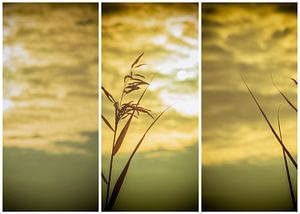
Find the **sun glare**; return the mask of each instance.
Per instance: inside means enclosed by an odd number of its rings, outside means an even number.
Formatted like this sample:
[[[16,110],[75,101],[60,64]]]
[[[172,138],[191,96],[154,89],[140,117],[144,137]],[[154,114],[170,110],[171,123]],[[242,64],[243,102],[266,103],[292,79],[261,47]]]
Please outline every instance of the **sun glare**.
[[[170,105],[178,112],[185,115],[192,116],[196,116],[198,113],[198,100],[196,95],[194,94],[178,94],[166,92],[162,92],[160,95],[161,98],[166,105]]]
[[[7,111],[9,109],[13,107],[13,102],[12,101],[8,99],[4,99],[3,102],[3,111]]]
[[[187,79],[194,78],[195,78],[195,76],[194,72],[188,72],[185,70],[180,70],[177,74],[177,76],[176,74],[178,80],[181,81],[183,81]]]

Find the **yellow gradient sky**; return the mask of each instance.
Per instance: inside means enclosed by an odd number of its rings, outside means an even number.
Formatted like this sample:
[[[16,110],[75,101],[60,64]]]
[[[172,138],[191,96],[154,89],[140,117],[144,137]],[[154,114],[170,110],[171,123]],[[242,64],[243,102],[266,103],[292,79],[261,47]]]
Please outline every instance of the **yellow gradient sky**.
[[[202,160],[204,165],[215,165],[239,163],[245,161],[251,163],[259,163],[282,156],[282,151],[248,92],[240,77],[240,72],[258,99],[274,127],[277,131],[277,109],[281,104],[281,122],[284,142],[295,157],[296,153],[297,127],[297,120],[296,113],[279,94],[272,82],[271,73],[273,74],[274,81],[286,96],[296,105],[297,91],[296,86],[290,78],[297,78],[297,21],[295,5],[265,4],[204,4],[202,18],[202,41],[202,101],[203,115],[202,122],[203,126],[202,135]]]
[[[198,138],[198,128],[197,124],[198,112],[198,64],[199,60],[198,49],[198,8],[196,4],[103,4],[102,29],[102,85],[119,101],[123,85],[123,78],[129,71],[131,64],[140,53],[145,52],[140,62],[148,65],[139,68],[140,73],[146,76],[148,81],[155,76],[145,96],[142,101],[142,105],[153,110],[154,117],[167,106],[173,105],[172,109],[168,111],[150,132],[140,151],[171,150],[180,150],[188,146],[197,144]],[[142,115],[139,120],[134,120],[125,142],[122,146],[120,152],[125,153],[130,152],[152,120]],[[103,122],[102,135],[102,152],[106,154],[110,153],[112,133]],[[104,95],[102,99],[103,114],[113,125],[113,108]],[[138,94],[128,97],[127,101],[137,98]]]
[[[97,132],[98,98],[98,12],[97,4],[87,4],[83,5],[73,4],[7,4],[4,8],[4,49],[3,53],[4,67],[4,100],[3,104],[4,116],[4,147],[20,147],[46,151],[53,153],[84,153],[80,146],[88,140],[88,133]]]
[[[295,159],[297,158],[297,114],[280,95],[278,91],[272,82],[272,75],[276,85],[291,101],[295,106],[297,102],[297,86],[290,78],[297,78],[297,4],[230,3],[226,4],[218,3],[204,3],[202,7],[202,209],[206,211],[290,211],[295,210],[292,201],[281,147],[271,131],[243,82],[240,75],[242,75],[254,94],[274,128],[278,133],[277,118],[277,110],[281,105],[280,116],[283,141],[287,148]],[[288,162],[293,190],[297,196],[297,170],[289,160]]]
[[[102,3],[102,84],[119,102],[123,87],[123,77],[129,73],[131,64],[144,51],[144,55],[139,62],[147,64],[138,69],[138,73],[146,76],[147,81],[154,77],[141,103],[142,106],[152,110],[154,118],[168,106],[173,105],[151,129],[134,157],[118,197],[114,206],[114,210],[146,211],[193,211],[198,210],[198,114],[199,110],[198,101],[198,64],[200,59],[198,52],[198,3]],[[138,119],[133,120],[123,143],[114,159],[112,174],[112,185],[114,185],[131,153],[145,131],[153,120],[148,115],[141,115]],[[109,158],[111,153],[113,133],[102,121],[102,173],[108,177],[109,169]],[[102,114],[114,125],[114,108],[106,96],[102,95]],[[127,95],[123,103],[138,99],[143,90]],[[107,185],[102,181],[102,204],[106,198]],[[125,121],[121,122],[119,130],[124,126]]]

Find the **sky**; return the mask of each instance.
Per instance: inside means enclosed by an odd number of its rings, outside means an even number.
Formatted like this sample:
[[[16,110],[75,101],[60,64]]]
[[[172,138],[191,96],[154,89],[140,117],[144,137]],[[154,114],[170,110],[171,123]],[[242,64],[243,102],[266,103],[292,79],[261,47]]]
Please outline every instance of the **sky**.
[[[198,65],[199,61],[198,48],[198,5],[189,3],[180,4],[168,3],[163,4],[147,3],[133,3],[129,4],[111,3],[103,3],[102,8],[102,84],[112,95],[116,100],[120,100],[123,84],[123,77],[129,73],[131,65],[140,54],[144,53],[139,62],[147,64],[139,68],[137,72],[145,76],[147,81],[153,79],[141,103],[145,107],[152,110],[152,114],[156,116],[169,105],[173,106],[161,118],[150,131],[139,150],[136,159],[134,158],[125,181],[118,198],[114,209],[119,210],[196,210],[198,206],[198,116],[199,109],[198,102]],[[139,119],[135,119],[131,126],[123,144],[117,156],[113,178],[115,180],[134,147],[152,121],[150,117],[142,114]],[[108,176],[109,159],[112,143],[112,133],[102,121],[102,169],[104,174]],[[113,107],[106,97],[102,95],[102,113],[113,125]],[[126,102],[132,99],[137,99],[141,91],[127,97]],[[102,182],[103,192],[106,192],[106,185]],[[170,191],[162,191],[162,187],[166,187]],[[141,181],[147,182],[147,186]],[[102,193],[103,199],[106,196]]]
[[[297,118],[296,113],[281,96],[272,82],[272,76],[277,87],[296,105],[297,101],[297,87],[290,78],[297,78],[297,4],[216,4],[204,3],[202,7],[202,162],[202,201],[204,210],[292,210],[292,204],[289,194],[287,178],[285,172],[281,148],[263,118],[241,79],[241,74],[253,92],[277,131],[277,110],[280,105],[281,128],[283,135],[283,141],[295,159],[297,155]],[[294,189],[296,189],[295,169],[290,163],[290,168],[293,175]],[[269,193],[268,198],[265,193]]]
[[[2,12],[4,16],[3,25],[3,63],[3,81],[4,85],[3,92],[4,99],[3,103],[4,131],[3,139],[4,153],[4,208],[10,210],[97,210],[98,190],[97,174],[98,166],[98,4],[16,4],[6,3]],[[74,194],[74,197],[66,197],[70,194]],[[90,202],[84,199],[90,197]],[[66,181],[73,185],[68,186]],[[77,163],[77,168],[72,164]]]

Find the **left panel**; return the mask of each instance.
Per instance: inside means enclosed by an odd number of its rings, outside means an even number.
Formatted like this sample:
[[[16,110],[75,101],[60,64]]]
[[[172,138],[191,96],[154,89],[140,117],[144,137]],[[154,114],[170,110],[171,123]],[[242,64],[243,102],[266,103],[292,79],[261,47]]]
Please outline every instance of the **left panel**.
[[[3,109],[3,207],[4,211],[98,211],[98,90],[98,3],[83,3],[79,4],[67,3],[54,3],[50,4],[38,3],[33,4],[21,3],[4,3],[3,8]]]

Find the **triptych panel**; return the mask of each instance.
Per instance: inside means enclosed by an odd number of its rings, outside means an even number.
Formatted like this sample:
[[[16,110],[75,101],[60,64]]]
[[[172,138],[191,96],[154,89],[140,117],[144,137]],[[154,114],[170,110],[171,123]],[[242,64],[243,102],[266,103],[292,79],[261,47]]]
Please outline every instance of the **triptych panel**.
[[[2,107],[3,123],[3,211],[196,211],[297,211],[297,3],[226,3],[174,2],[158,3],[142,2],[124,3],[96,2],[83,2],[3,3],[2,51],[3,91]]]

